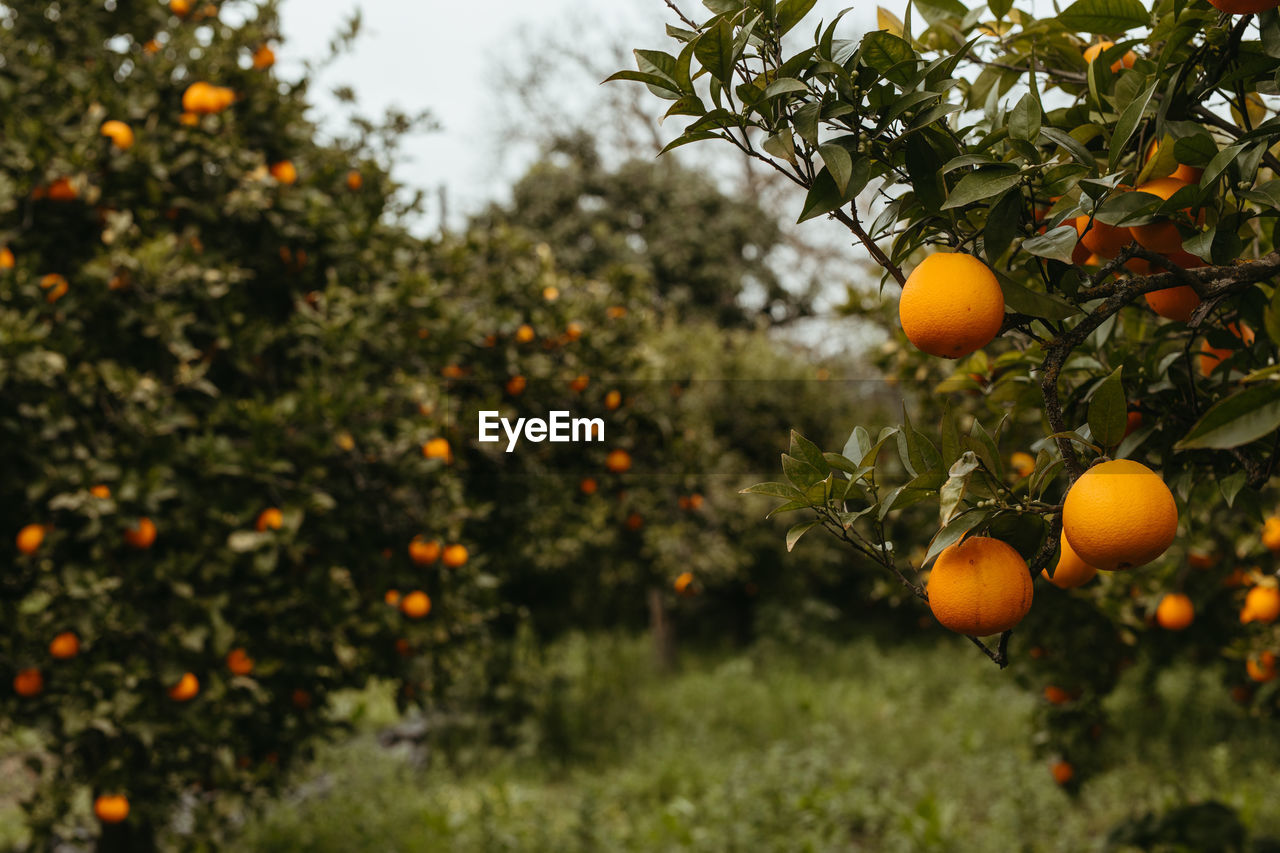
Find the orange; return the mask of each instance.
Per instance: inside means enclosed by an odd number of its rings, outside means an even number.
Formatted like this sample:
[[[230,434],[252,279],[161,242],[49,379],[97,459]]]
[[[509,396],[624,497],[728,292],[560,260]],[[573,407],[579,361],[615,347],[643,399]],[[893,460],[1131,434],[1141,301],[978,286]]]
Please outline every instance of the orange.
[[[1245,624],[1256,621],[1266,624],[1274,623],[1280,615],[1280,590],[1269,586],[1256,586],[1249,590],[1240,617],[1240,623]]]
[[[606,459],[606,468],[613,473],[623,473],[630,469],[632,463],[630,455],[626,450],[620,449],[615,449],[609,453]]]
[[[239,647],[230,651],[226,658],[226,663],[229,670],[236,676],[247,676],[252,673],[256,662],[249,656],[244,648]]]
[[[1274,553],[1280,553],[1280,516],[1271,516],[1265,520],[1261,538],[1262,544]]]
[[[1073,221],[1079,237],[1079,245],[1083,246],[1088,252],[1105,259],[1112,259],[1133,240],[1128,229],[1107,224],[1095,219],[1091,221],[1088,215],[1080,215]],[[1082,262],[1076,261],[1088,265],[1088,259]]]
[[[179,681],[168,690],[168,694],[171,699],[178,702],[185,702],[190,700],[198,694],[199,690],[199,684],[198,680],[194,674],[190,672],[186,672],[181,677]]]
[[[408,546],[408,551],[412,562],[417,565],[422,566],[433,564],[438,560],[441,554],[441,544],[434,540],[429,541],[420,536],[415,536]]]
[[[259,47],[254,53],[252,58],[253,68],[257,70],[265,70],[271,68],[274,64],[276,58],[274,52],[268,45],[264,44]]]
[[[73,658],[78,654],[80,646],[77,634],[68,631],[57,634],[50,643],[49,650],[51,657],[61,660]]]
[[[466,547],[460,544],[451,544],[444,549],[442,556],[442,561],[444,565],[450,568],[458,568],[464,565],[467,561],[469,556]]]
[[[335,437],[335,442],[343,451],[350,451],[354,449],[355,443],[353,436],[348,432],[343,431]]]
[[[1045,698],[1050,704],[1059,705],[1064,704],[1071,701],[1074,697],[1070,692],[1060,687],[1053,685],[1044,687],[1043,694]]]
[[[566,328],[566,338],[570,341],[576,341],[581,338],[583,330],[582,325],[576,321],[571,321]]]
[[[196,115],[214,114],[222,111],[234,104],[235,96],[234,91],[226,87],[216,86],[203,81],[198,81],[191,84],[184,92],[182,98],[182,106],[185,113]]]
[[[1280,4],[1280,0],[1209,0],[1211,5],[1223,12],[1234,15],[1254,14],[1277,8]]]
[[[1251,657],[1246,662],[1246,671],[1251,680],[1258,682],[1268,682],[1277,678],[1276,655],[1270,651],[1265,651],[1255,658]]]
[[[1154,312],[1162,317],[1184,323],[1189,321],[1194,311],[1200,305],[1201,299],[1191,286],[1183,285],[1149,292],[1145,294],[1145,300]]]
[[[515,337],[518,343],[527,343],[533,340],[535,336],[534,328],[527,324],[523,324],[516,330]]]
[[[982,348],[998,334],[1004,318],[1004,298],[996,277],[984,263],[970,255],[940,252],[926,257],[912,272],[903,286],[899,302],[899,316],[904,333],[914,346],[926,353],[945,358],[960,358]]]
[[[1134,239],[1145,248],[1151,251],[1169,255],[1182,252],[1182,237],[1175,224],[1167,219],[1159,219],[1148,224],[1133,226],[1129,229]],[[1138,187],[1136,191],[1154,195],[1164,200],[1168,200],[1179,190],[1187,186],[1186,182],[1169,177],[1154,179]],[[1197,222],[1203,222],[1203,211],[1198,216]]]
[[[136,549],[149,549],[154,542],[157,534],[156,526],[148,517],[140,517],[134,526],[125,530],[124,537],[127,543]]]
[[[611,390],[605,395],[604,404],[607,410],[615,410],[620,407],[622,400],[622,396],[619,390]]]
[[[692,573],[687,571],[679,574],[675,579],[673,583],[673,587],[677,594],[684,596],[692,595],[694,591],[693,589],[694,577]]]
[[[632,512],[626,519],[624,523],[629,531],[636,532],[643,528],[644,522],[643,516],[638,513]]]
[[[356,191],[362,188],[363,182],[362,174],[357,170],[352,170],[347,173],[345,181],[349,190]]]
[[[1065,499],[1063,511],[1063,531],[1072,548],[1087,564],[1110,571],[1141,566],[1159,557],[1172,542],[1177,532],[1178,512],[1173,496],[1161,478],[1141,463],[1130,460],[1111,460],[1092,467],[1072,485]]]
[[[1202,352],[1199,358],[1199,368],[1202,376],[1209,377],[1220,364],[1234,354],[1235,349],[1213,347],[1207,339],[1202,341],[1201,348]],[[1251,346],[1255,339],[1253,330],[1246,324],[1242,323],[1238,324],[1233,323],[1228,325],[1228,330],[1247,346]]]
[[[689,496],[689,510],[696,511],[700,510],[703,504],[704,500],[703,496],[699,493],[695,493]]]
[[[1010,466],[1018,478],[1025,478],[1035,471],[1035,459],[1031,454],[1021,451],[1013,453],[1010,458]]]
[[[398,607],[402,597],[400,592],[395,589],[388,589],[384,595],[384,603],[393,607]]]
[[[1093,579],[1097,573],[1097,569],[1081,560],[1067,541],[1065,535],[1060,535],[1060,555],[1052,576],[1046,570],[1042,571],[1042,575],[1053,584],[1062,589],[1068,589],[1081,586]]]
[[[29,668],[18,671],[13,680],[13,688],[20,697],[29,698],[36,696],[42,692],[44,684],[42,675],[39,669]]]
[[[190,0],[170,0],[169,7],[172,13],[180,17],[186,16],[191,11],[191,4]]]
[[[38,524],[28,524],[19,531],[16,537],[16,545],[20,553],[28,555],[35,552],[43,542],[45,535],[45,528]]]
[[[1158,605],[1156,613],[1156,620],[1159,625],[1167,630],[1178,631],[1184,630],[1193,623],[1195,612],[1194,605],[1189,597],[1181,593],[1170,593],[1163,596]]]
[[[110,488],[104,484],[98,484],[91,487],[89,491],[93,497],[101,499],[109,499],[111,496]]]
[[[443,460],[448,464],[452,462],[453,458],[450,446],[448,440],[442,437],[439,437],[428,440],[422,447],[422,454],[428,459],[439,459]]]
[[[543,288],[542,295],[545,301],[556,301],[559,297],[560,293],[558,288],[554,286],[548,286]]]
[[[298,176],[296,168],[290,160],[284,160],[272,164],[269,169],[271,176],[281,184],[290,185],[296,182]]]
[[[126,820],[130,812],[130,805],[128,799],[121,795],[99,795],[94,802],[94,815],[104,824],[117,824]]]
[[[1105,51],[1114,46],[1112,41],[1103,41],[1086,47],[1083,53],[1084,58],[1087,63],[1091,63]],[[1118,72],[1123,68],[1132,68],[1136,61],[1136,55],[1131,51],[1127,51],[1121,58],[1113,62],[1110,69],[1113,74]]]
[[[1128,410],[1126,417],[1126,425],[1124,435],[1126,437],[1141,427],[1143,423],[1143,416],[1140,410]]]
[[[49,200],[54,201],[72,201],[78,198],[78,190],[69,178],[61,177],[52,182],[44,193]]]
[[[1055,782],[1060,785],[1064,785],[1070,782],[1074,777],[1074,768],[1068,761],[1058,761],[1051,766],[1051,775]]]
[[[1198,569],[1208,569],[1212,568],[1217,564],[1218,558],[1216,554],[1211,552],[1195,550],[1188,551],[1188,562],[1191,567]]]
[[[942,625],[958,633],[974,636],[986,636],[1010,629],[1020,622],[1030,608],[1033,595],[1032,580],[1026,562],[1011,546],[994,538],[975,536],[945,548],[938,556],[928,580],[928,602],[934,615]]]
[[[100,130],[101,135],[110,138],[115,147],[122,150],[127,150],[134,144],[134,134],[129,125],[122,121],[116,120],[109,120],[104,123]]]
[[[586,495],[593,495],[597,490],[598,486],[597,481],[593,478],[588,477],[581,480],[579,487],[581,492]]]
[[[527,386],[527,381],[524,376],[517,375],[509,379],[506,384],[505,389],[507,393],[512,396],[517,396],[521,394]]]
[[[256,521],[255,527],[258,532],[263,532],[269,528],[273,530],[277,530],[281,529],[283,521],[282,513],[277,507],[270,507],[261,512]]]
[[[1168,177],[1188,183],[1198,183],[1203,175],[1203,169],[1198,168],[1179,163],[1177,167]],[[1159,141],[1153,140],[1147,150],[1146,161],[1149,161],[1157,155],[1159,148]]]
[[[59,274],[51,273],[42,277],[40,281],[40,287],[48,292],[45,299],[50,303],[54,303],[68,292],[69,286],[65,277]]]
[[[14,268],[16,262],[14,254],[9,247],[4,247],[0,249],[0,269],[10,269]]]
[[[415,619],[425,617],[431,610],[431,601],[425,592],[419,590],[411,592],[404,596],[400,604],[401,611],[407,616]]]

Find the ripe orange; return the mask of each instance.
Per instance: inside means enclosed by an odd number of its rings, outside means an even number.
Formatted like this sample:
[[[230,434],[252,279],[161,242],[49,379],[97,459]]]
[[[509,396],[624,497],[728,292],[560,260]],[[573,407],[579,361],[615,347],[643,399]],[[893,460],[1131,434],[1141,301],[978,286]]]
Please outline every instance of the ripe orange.
[[[693,595],[694,591],[693,587],[694,581],[694,575],[690,572],[686,571],[679,574],[675,579],[672,586],[678,595],[687,596]]]
[[[107,499],[111,497],[111,492],[109,487],[104,484],[98,484],[91,487],[89,491],[92,496],[99,499]]]
[[[1261,538],[1262,544],[1274,553],[1280,553],[1280,516],[1270,516],[1265,520]]]
[[[1256,621],[1266,624],[1274,623],[1280,616],[1280,590],[1269,586],[1254,586],[1247,594],[1244,606],[1240,615],[1240,623],[1245,624]]]
[[[170,11],[174,14],[180,17],[186,16],[191,11],[191,4],[190,0],[170,0],[169,5]]]
[[[556,301],[559,297],[560,293],[557,287],[549,285],[543,288],[542,295],[544,300],[549,302]]]
[[[186,672],[181,677],[179,681],[168,690],[168,694],[171,699],[178,702],[185,702],[190,700],[198,694],[199,690],[199,684],[198,680],[194,674],[190,672]]]
[[[1072,693],[1060,687],[1053,685],[1049,685],[1044,688],[1043,694],[1045,698],[1050,704],[1059,705],[1072,701],[1074,697]]]
[[[1132,239],[1127,228],[1110,225],[1093,218],[1092,223],[1089,216],[1081,215],[1076,218],[1074,222],[1079,238],[1079,244],[1092,254],[1104,259],[1114,258]],[[1084,264],[1090,265],[1086,257]]]
[[[44,541],[45,529],[41,524],[29,524],[20,529],[16,537],[16,546],[20,553],[28,555],[34,553]]]
[[[428,459],[440,459],[449,464],[454,460],[448,440],[442,437],[429,439],[422,447],[422,454]]]
[[[1029,476],[1034,472],[1035,466],[1035,458],[1030,454],[1023,451],[1018,451],[1011,454],[1010,461],[1010,466],[1017,477],[1021,479]]]
[[[1051,775],[1055,782],[1060,785],[1064,785],[1070,782],[1074,777],[1074,768],[1068,761],[1058,761],[1051,766]]]
[[[1188,183],[1198,183],[1203,175],[1203,170],[1198,168],[1179,163],[1177,167],[1168,177]],[[1159,140],[1153,140],[1148,148],[1145,160],[1149,161],[1157,155],[1159,148]]]
[[[191,84],[184,92],[182,98],[183,112],[198,116],[218,113],[231,106],[235,100],[234,91],[226,87],[216,86],[203,81],[198,81]]]
[[[18,696],[29,698],[39,695],[43,690],[43,677],[39,669],[33,668],[29,668],[18,671],[13,680],[13,687]]]
[[[94,802],[94,815],[104,824],[117,824],[126,820],[130,812],[130,805],[128,799],[121,795],[99,795]]]
[[[400,609],[406,616],[416,619],[424,617],[430,612],[431,606],[430,598],[423,591],[417,590],[409,593],[402,598],[400,605]]]
[[[1280,4],[1280,0],[1209,0],[1211,5],[1223,12],[1234,15],[1254,14],[1277,8]]]
[[[428,541],[421,536],[415,536],[408,546],[408,552],[412,562],[417,565],[422,566],[433,564],[441,557],[441,545],[439,541],[433,540]]]
[[[515,334],[515,339],[520,343],[527,343],[533,340],[535,336],[534,328],[527,324],[522,324],[517,330]]]
[[[1271,681],[1277,677],[1276,656],[1272,651],[1264,651],[1257,657],[1250,657],[1246,662],[1246,670],[1249,677],[1252,681],[1263,683]]]
[[[620,449],[615,449],[609,453],[606,459],[606,469],[613,473],[624,473],[630,469],[632,462],[630,455],[626,450]]]
[[[402,597],[400,592],[395,589],[389,589],[384,594],[384,603],[390,606],[398,608]]]
[[[581,492],[586,495],[593,495],[597,490],[598,486],[597,482],[594,478],[588,477],[581,480],[579,487]]]
[[[157,534],[156,525],[147,517],[140,517],[135,525],[125,530],[124,537],[129,545],[137,549],[149,549],[154,542]]]
[[[1162,317],[1184,323],[1189,321],[1194,311],[1200,305],[1201,300],[1192,287],[1184,285],[1148,292],[1145,296],[1146,301],[1153,311]]]
[[[1089,46],[1084,50],[1083,55],[1086,62],[1091,63],[1102,53],[1115,45],[1110,41],[1103,41]],[[1113,74],[1118,72],[1123,68],[1132,68],[1136,61],[1136,55],[1131,51],[1127,51],[1121,58],[1113,62],[1110,69]]]
[[[689,496],[689,509],[692,511],[697,511],[701,509],[704,501],[703,495],[699,493],[695,493]]]
[[[256,521],[255,527],[258,532],[263,532],[269,528],[273,530],[277,530],[281,529],[283,522],[283,516],[281,510],[275,507],[270,507],[261,512]]]
[[[1188,552],[1188,562],[1191,567],[1198,569],[1209,569],[1214,567],[1217,563],[1218,559],[1217,555],[1211,552],[1194,549]]]
[[[899,316],[904,333],[914,346],[926,353],[945,358],[958,358],[968,355],[989,343],[998,333],[1004,318],[1004,298],[996,277],[984,263],[970,255],[941,252],[926,257],[912,272],[903,286],[899,302]]]
[[[78,198],[78,191],[76,187],[68,177],[60,177],[52,182],[41,194],[46,197],[51,201],[72,201]]]
[[[610,306],[606,309],[606,316],[610,319],[620,319],[626,316],[628,312],[628,310],[625,306],[616,305]]]
[[[1159,625],[1167,630],[1178,631],[1184,630],[1193,623],[1195,612],[1194,605],[1189,597],[1181,593],[1170,593],[1163,596],[1157,607],[1156,620]]]
[[[1062,589],[1068,589],[1081,586],[1093,579],[1097,572],[1096,568],[1084,562],[1074,551],[1064,535],[1060,535],[1060,555],[1052,576],[1046,570],[1042,570],[1042,575],[1053,584]]]
[[[505,388],[508,395],[515,396],[520,395],[525,389],[527,385],[527,380],[521,374],[510,378],[507,382]]]
[[[1168,255],[1182,252],[1182,237],[1174,223],[1166,219],[1160,219],[1147,224],[1131,226],[1129,230],[1136,241],[1148,250]],[[1137,191],[1157,196],[1164,200],[1168,200],[1179,190],[1189,185],[1187,183],[1170,177],[1154,179],[1138,187]],[[1203,222],[1203,211],[1198,214],[1197,222]]]
[[[611,411],[619,408],[622,402],[622,395],[617,389],[608,391],[605,397],[604,402],[606,409]]]
[[[271,176],[281,184],[290,185],[296,182],[298,175],[296,168],[290,160],[284,160],[272,164],[269,169]]]
[[[1209,377],[1220,364],[1234,354],[1234,349],[1213,347],[1207,339],[1202,341],[1201,352],[1199,359],[1199,368],[1202,376]],[[1245,323],[1232,323],[1228,325],[1228,330],[1246,346],[1251,346],[1255,339],[1253,330]]]
[[[629,514],[624,523],[628,530],[634,532],[638,532],[644,526],[644,518],[638,513],[633,512]]]
[[[348,188],[353,191],[357,191],[361,189],[363,185],[363,178],[361,173],[357,170],[351,170],[347,173],[345,181]]]
[[[110,139],[115,147],[121,150],[128,150],[134,144],[134,134],[129,125],[122,121],[116,120],[108,120],[101,126],[100,134]]]
[[[73,658],[79,653],[80,645],[77,635],[73,632],[68,631],[57,634],[50,643],[49,650],[50,655],[55,659],[63,660]]]
[[[14,254],[9,247],[4,247],[0,249],[0,269],[10,269],[14,268],[16,261]]]
[[[468,550],[464,545],[458,544],[451,544],[444,549],[442,556],[442,561],[445,566],[451,568],[458,568],[464,565],[468,559]]]
[[[257,70],[265,70],[271,68],[274,64],[276,58],[274,52],[269,45],[263,44],[254,52],[252,59],[253,68]]]
[[[931,610],[941,624],[958,633],[974,636],[986,636],[1010,629],[1020,622],[1030,608],[1033,596],[1032,580],[1026,563],[1016,550],[1004,542],[990,537],[974,536],[946,548],[938,555],[928,580],[927,591]]]
[[[1159,557],[1172,542],[1177,532],[1178,512],[1173,496],[1161,478],[1141,463],[1130,460],[1111,460],[1092,467],[1072,485],[1065,499],[1063,513],[1063,531],[1072,548],[1081,559],[1099,569],[1111,571],[1141,566]]]
[[[249,656],[244,648],[239,647],[230,651],[226,658],[226,663],[229,670],[236,676],[248,676],[254,671],[255,661]]]
[[[1141,427],[1143,423],[1143,416],[1140,410],[1128,410],[1126,417],[1126,426],[1124,436],[1126,437]]]
[[[582,335],[583,329],[582,325],[576,321],[571,321],[567,326],[565,336],[570,341],[576,341],[580,339]]]
[[[69,286],[65,277],[59,274],[51,273],[42,277],[40,281],[40,287],[48,292],[45,297],[47,302],[54,303],[68,292]]]

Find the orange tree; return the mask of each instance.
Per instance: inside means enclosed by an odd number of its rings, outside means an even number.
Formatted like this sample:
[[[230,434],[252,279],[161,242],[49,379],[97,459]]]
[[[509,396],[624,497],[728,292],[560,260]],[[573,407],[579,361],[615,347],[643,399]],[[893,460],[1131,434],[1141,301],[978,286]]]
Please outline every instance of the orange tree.
[[[858,426],[842,448],[826,452],[797,434],[783,460],[784,480],[747,489],[783,501],[774,511],[809,512],[787,541],[823,528],[879,567],[1002,667],[1017,657],[1022,678],[1045,696],[1043,749],[1059,782],[1073,788],[1098,761],[1099,703],[1123,667],[1140,655],[1159,663],[1178,651],[1223,663],[1236,695],[1260,711],[1276,712],[1276,578],[1268,548],[1280,547],[1279,522],[1269,522],[1280,410],[1274,351],[1280,327],[1275,287],[1279,123],[1265,107],[1280,67],[1280,24],[1271,1],[1254,4],[1081,0],[1041,19],[1005,0],[971,8],[953,0],[914,2],[905,21],[881,9],[879,29],[853,39],[839,17],[807,27],[814,0],[705,0],[709,14],[696,20],[671,1],[673,50],[636,50],[637,67],[610,78],[642,83],[690,122],[668,147],[718,139],[775,168],[807,191],[799,219],[832,216],[867,250],[897,293],[896,350],[885,356],[911,405],[899,423]]]

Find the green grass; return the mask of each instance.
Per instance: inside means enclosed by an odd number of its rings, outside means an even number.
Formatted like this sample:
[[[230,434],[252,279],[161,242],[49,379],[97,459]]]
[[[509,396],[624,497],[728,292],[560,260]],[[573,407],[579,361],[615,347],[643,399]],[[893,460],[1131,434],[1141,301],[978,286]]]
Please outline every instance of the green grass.
[[[1111,746],[1112,769],[1094,778],[1074,801],[1052,784],[1045,762],[1032,758],[1029,719],[1034,700],[961,641],[925,647],[878,647],[869,640],[799,652],[764,648],[741,654],[686,658],[681,672],[665,677],[654,672],[642,641],[581,637],[556,650],[561,690],[545,707],[524,749],[489,755],[459,773],[439,765],[417,772],[366,734],[328,750],[297,782],[309,794],[278,801],[247,826],[242,846],[259,851],[609,850],[786,851],[1077,851],[1102,849],[1107,830],[1125,818],[1212,798],[1237,808],[1255,834],[1280,835],[1275,768],[1280,760],[1280,737],[1273,726],[1244,719],[1221,698],[1222,685],[1188,667],[1161,677],[1159,708],[1124,686],[1113,699],[1117,731]]]

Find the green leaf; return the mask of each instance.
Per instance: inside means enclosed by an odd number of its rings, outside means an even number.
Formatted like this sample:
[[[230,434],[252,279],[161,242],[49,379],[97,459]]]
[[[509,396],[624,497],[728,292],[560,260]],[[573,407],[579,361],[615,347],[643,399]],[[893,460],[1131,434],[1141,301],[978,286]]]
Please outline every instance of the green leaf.
[[[776,24],[779,35],[785,34],[803,19],[812,10],[817,0],[782,0],[777,4],[775,16]]]
[[[1109,159],[1110,169],[1114,171],[1116,165],[1126,152],[1126,146],[1141,120],[1159,82],[1157,79],[1151,83],[1142,93],[1127,105],[1121,114],[1112,136]]]
[[[1080,309],[1054,296],[1029,289],[1018,283],[1008,276],[998,272],[997,277],[1003,293],[1006,307],[1014,312],[1049,320],[1062,320],[1080,313]]]
[[[799,490],[789,484],[774,482],[767,482],[750,486],[741,490],[738,494],[753,494],[794,500],[799,498],[803,495]]]
[[[1072,255],[1079,238],[1078,233],[1074,225],[1061,225],[1035,237],[1024,240],[1021,245],[1022,249],[1034,255],[1060,261],[1067,264],[1072,263]]]
[[[827,143],[819,147],[819,153],[827,170],[833,179],[842,199],[847,192],[850,178],[853,170],[853,162],[848,150],[841,145],[833,143]]]
[[[784,453],[781,458],[783,471],[787,478],[798,488],[806,489],[823,480],[825,475],[816,468],[804,461]]]
[[[798,431],[792,430],[790,437],[790,455],[805,462],[820,472],[825,475],[831,471],[827,463],[822,452],[817,445],[803,436]]]
[[[1078,0],[1057,16],[1057,21],[1070,31],[1097,34],[1118,34],[1134,28],[1148,26],[1151,21],[1151,12],[1138,0]]]
[[[1208,410],[1175,447],[1179,450],[1196,449],[1228,449],[1247,444],[1280,429],[1280,383],[1269,383],[1245,389],[1220,401]]]
[[[807,500],[801,499],[786,502],[772,509],[764,518],[770,518],[776,515],[797,510],[810,508],[812,506]]]
[[[1127,423],[1127,415],[1128,409],[1121,380],[1122,368],[1116,368],[1097,388],[1090,399],[1087,418],[1090,430],[1095,440],[1107,448],[1112,448],[1118,445],[1123,438]]]
[[[717,80],[727,86],[731,85],[734,65],[733,27],[728,18],[721,18],[716,25],[703,32],[696,44],[694,54],[703,67]]]
[[[1033,141],[1038,139],[1042,126],[1042,113],[1040,103],[1031,93],[1027,93],[1019,101],[1011,111],[1008,117],[1008,123],[1009,133],[1012,138]]]
[[[810,89],[801,81],[794,78],[784,77],[774,81],[767,86],[764,91],[765,100],[774,98],[784,94],[804,92],[807,93]]]
[[[911,70],[905,66],[917,59],[915,52],[906,41],[885,31],[877,30],[866,34],[860,44],[861,55],[864,62],[870,67],[891,80],[901,85],[906,83]]]
[[[1022,213],[1024,200],[1021,193],[1014,189],[1005,193],[990,209],[983,230],[983,252],[987,259],[989,265],[993,265],[1001,257],[1011,244],[1017,232]]]
[[[985,200],[1001,194],[1018,185],[1021,180],[1021,174],[1015,170],[986,168],[977,170],[963,176],[942,205],[942,209],[950,209]]]
[[[820,523],[819,520],[797,523],[789,529],[786,535],[786,543],[787,551],[791,552],[801,537],[811,529]]]
[[[845,194],[840,190],[828,169],[824,167],[819,172],[805,199],[804,205],[797,223],[801,223],[829,213],[841,207],[845,202]]]
[[[959,515],[933,537],[922,563],[926,565],[944,549],[961,540],[964,535],[984,521],[990,515],[988,510],[969,510]]]
[[[842,450],[844,456],[858,461],[860,465],[867,465],[868,463],[865,457],[870,450],[872,445],[869,434],[863,426],[858,426],[853,429]]]
[[[939,523],[945,525],[949,522],[960,505],[971,474],[979,467],[979,461],[974,453],[967,451],[950,467],[947,480],[940,490]]]

